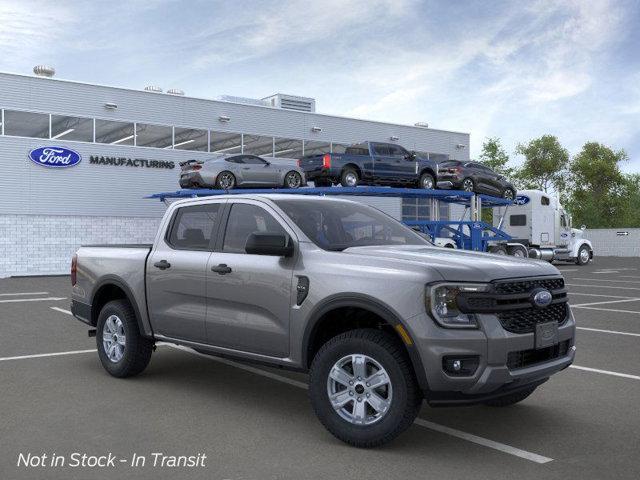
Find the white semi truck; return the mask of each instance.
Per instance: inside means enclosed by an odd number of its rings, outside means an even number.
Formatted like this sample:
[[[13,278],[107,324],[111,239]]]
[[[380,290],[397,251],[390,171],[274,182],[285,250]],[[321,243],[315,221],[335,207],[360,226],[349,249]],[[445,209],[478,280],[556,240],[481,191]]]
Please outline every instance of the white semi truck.
[[[494,207],[493,224],[511,236],[512,240],[506,244],[495,243],[489,250],[495,253],[507,253],[522,256],[524,252],[522,246],[526,247],[529,257],[550,261],[572,261],[579,265],[585,265],[593,259],[593,248],[590,242],[583,238],[585,226],[580,229],[572,228],[570,215],[565,211],[557,198],[538,190],[520,190],[512,206],[506,207]]]

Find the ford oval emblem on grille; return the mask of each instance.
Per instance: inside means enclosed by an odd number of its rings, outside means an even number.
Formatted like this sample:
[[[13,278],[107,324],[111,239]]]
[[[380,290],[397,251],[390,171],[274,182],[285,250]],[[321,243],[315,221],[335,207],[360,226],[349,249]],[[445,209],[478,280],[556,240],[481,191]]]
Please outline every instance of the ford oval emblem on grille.
[[[41,166],[57,168],[64,168],[74,166],[81,162],[82,158],[78,152],[64,147],[50,146],[33,149],[29,153],[29,159],[34,163]]]
[[[553,298],[551,292],[545,289],[541,289],[534,292],[532,296],[532,303],[537,307],[546,307],[552,303]]]

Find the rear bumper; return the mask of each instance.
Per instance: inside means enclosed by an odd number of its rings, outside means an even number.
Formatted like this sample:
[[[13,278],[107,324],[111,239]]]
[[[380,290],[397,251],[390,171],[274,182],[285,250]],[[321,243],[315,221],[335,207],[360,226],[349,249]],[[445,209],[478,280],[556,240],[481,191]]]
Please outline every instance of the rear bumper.
[[[181,175],[179,182],[181,188],[190,188],[203,187],[210,186],[205,181],[199,172],[194,172]]]

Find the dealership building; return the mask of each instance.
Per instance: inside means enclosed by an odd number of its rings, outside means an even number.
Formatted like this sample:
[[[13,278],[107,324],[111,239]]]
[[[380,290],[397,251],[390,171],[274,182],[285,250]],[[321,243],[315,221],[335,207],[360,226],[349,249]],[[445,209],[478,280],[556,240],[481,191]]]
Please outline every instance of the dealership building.
[[[146,243],[152,241],[166,205],[143,197],[154,193],[178,190],[179,162],[191,159],[206,159],[217,153],[248,153],[279,158],[285,163],[312,153],[343,152],[346,145],[367,140],[396,143],[439,160],[449,158],[465,160],[469,158],[469,134],[432,129],[423,124],[413,126],[392,124],[316,113],[314,99],[278,94],[262,99],[223,97],[214,100],[190,97],[179,90],[169,90],[165,93],[157,86],[136,90],[55,79],[50,67],[36,67],[34,76],[0,73],[0,187],[3,194],[0,206],[0,276],[67,273],[71,255],[79,245],[90,243]],[[403,219],[428,219],[433,216],[429,205],[414,199],[362,199]],[[40,159],[62,149],[76,153],[62,167],[46,166],[32,159],[34,150]],[[449,212],[445,209],[438,214],[445,219]]]

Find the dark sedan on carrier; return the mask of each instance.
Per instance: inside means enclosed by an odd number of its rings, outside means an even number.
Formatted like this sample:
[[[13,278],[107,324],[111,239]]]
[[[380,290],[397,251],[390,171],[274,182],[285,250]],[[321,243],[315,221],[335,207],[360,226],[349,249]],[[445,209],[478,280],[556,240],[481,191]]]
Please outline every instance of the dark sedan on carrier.
[[[439,163],[439,169],[437,186],[441,189],[450,189],[461,190],[501,197],[508,199],[514,199],[516,194],[516,188],[505,177],[480,163],[471,161],[467,162],[455,160],[447,160]]]
[[[234,154],[232,155],[221,155],[209,160],[191,160],[181,163],[181,173],[179,182],[181,188],[215,188],[227,190],[239,187],[298,188],[307,184],[303,169],[299,168],[293,159],[272,158],[266,159],[255,155],[245,154]]]

